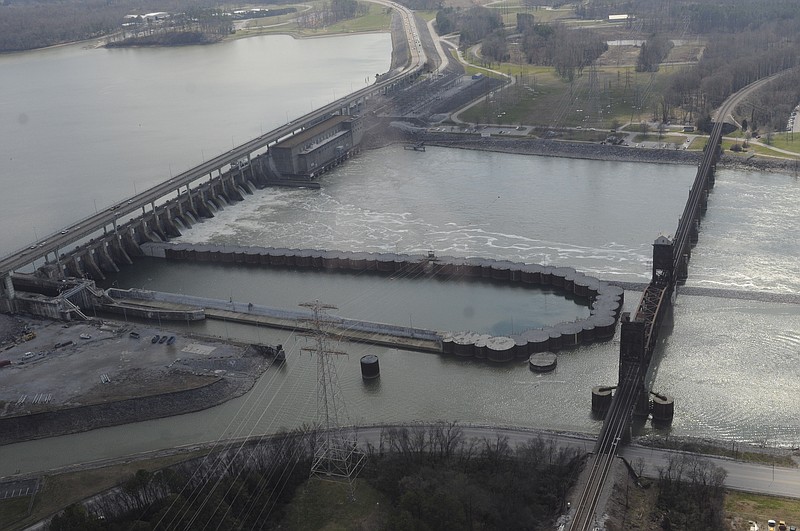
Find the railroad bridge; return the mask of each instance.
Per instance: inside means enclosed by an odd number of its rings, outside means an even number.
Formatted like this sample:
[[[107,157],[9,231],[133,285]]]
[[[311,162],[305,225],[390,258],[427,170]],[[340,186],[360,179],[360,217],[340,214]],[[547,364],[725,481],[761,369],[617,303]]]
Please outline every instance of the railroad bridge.
[[[595,447],[594,455],[591,459],[588,479],[583,487],[570,524],[570,531],[589,531],[593,529],[595,512],[599,498],[619,446],[629,439],[631,420],[633,414],[647,415],[649,410],[649,395],[645,382],[657,341],[660,327],[674,300],[678,283],[685,281],[688,274],[688,264],[693,244],[697,243],[701,217],[707,208],[709,190],[714,186],[716,165],[721,153],[720,145],[724,121],[715,123],[693,183],[684,210],[673,238],[658,236],[653,245],[652,277],[633,316],[626,312],[622,315],[620,335],[619,379]]]

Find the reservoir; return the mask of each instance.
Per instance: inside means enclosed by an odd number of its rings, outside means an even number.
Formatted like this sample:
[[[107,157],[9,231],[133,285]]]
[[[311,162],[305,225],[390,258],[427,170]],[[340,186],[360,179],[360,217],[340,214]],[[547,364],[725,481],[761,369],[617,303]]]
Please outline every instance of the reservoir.
[[[674,230],[694,175],[694,167],[575,160],[432,148],[421,154],[393,146],[363,153],[322,178],[320,190],[265,189],[187,231],[180,241],[304,248],[475,256],[571,267],[606,280],[648,281],[653,239]],[[745,297],[678,296],[671,325],[662,332],[653,388],[676,396],[676,416],[669,433],[777,446],[800,446],[800,395],[795,391],[800,377],[800,311],[796,304],[748,299],[746,293],[800,293],[800,253],[796,237],[800,184],[788,175],[720,170],[692,257],[688,286],[744,291]],[[600,423],[590,415],[590,389],[595,385],[615,383],[619,342],[615,340],[560,353],[556,373],[533,375],[524,364],[494,364],[360,344],[339,345],[350,354],[337,362],[342,392],[353,423],[432,421],[443,419],[480,424],[511,425],[596,433]],[[340,307],[341,315],[363,315],[405,326],[411,313],[413,326],[423,328],[447,311],[439,326],[524,326],[509,318],[530,301],[527,297],[479,286],[434,286],[373,278],[299,278],[290,272],[142,260],[113,279],[121,285],[169,290],[291,308],[311,296]],[[191,329],[223,337],[285,344],[289,360],[283,368],[270,369],[248,395],[198,413],[3,447],[0,475],[35,470],[177,445],[190,445],[230,436],[265,433],[314,421],[315,360],[300,352],[307,340],[291,333],[210,321]],[[26,152],[27,161],[42,166],[33,174],[18,162],[2,161],[4,182],[14,182],[12,191],[33,204],[4,198],[4,218],[17,225],[3,233],[2,249],[14,248],[32,241],[30,225],[55,229],[91,210],[95,189],[110,201],[133,193],[133,182],[165,180],[172,157],[185,157],[172,170],[183,170],[201,159],[197,129],[216,136],[216,154],[229,149],[231,130],[214,121],[220,114],[204,115],[204,98],[198,98],[183,120],[165,120],[163,131],[143,136],[149,157],[119,159],[130,132],[126,127],[105,153],[94,141],[100,161],[59,153]],[[58,143],[89,135],[92,126],[64,119],[60,129],[52,122],[39,143],[58,151]],[[190,64],[182,83],[201,87],[208,74],[207,56],[180,56]],[[359,358],[368,353],[380,357],[381,379],[367,386],[360,377]],[[36,53],[0,58],[43,77],[46,69]],[[236,125],[259,134],[254,97],[241,107]],[[146,65],[159,64],[158,53],[138,56],[130,49],[122,54]],[[224,82],[230,102],[241,101],[240,84]],[[470,320],[469,306],[488,308],[478,324]],[[633,311],[641,294],[628,291],[624,310]],[[328,91],[324,76],[300,83]],[[228,68],[217,63],[212,77],[224,76]],[[158,143],[178,141],[187,145],[160,149]],[[85,109],[97,125],[104,113]],[[68,54],[107,53],[79,48]],[[25,212],[42,211],[42,221]],[[21,172],[31,179],[10,179]],[[425,302],[434,296],[441,307]],[[264,83],[280,82],[266,75]],[[640,432],[652,432],[649,422]]]
[[[113,49],[93,48],[84,43],[0,56],[3,85],[0,98],[0,172],[5,192],[0,198],[4,232],[0,240],[0,253],[6,254],[149,187],[239,145],[373,81],[376,73],[385,73],[390,67],[391,41],[389,34],[371,34],[298,40],[282,35],[254,37],[205,46]]]

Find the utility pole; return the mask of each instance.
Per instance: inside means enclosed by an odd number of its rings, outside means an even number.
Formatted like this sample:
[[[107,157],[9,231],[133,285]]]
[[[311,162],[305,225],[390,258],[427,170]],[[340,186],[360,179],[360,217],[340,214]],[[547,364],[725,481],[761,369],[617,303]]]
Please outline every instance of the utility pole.
[[[317,300],[310,303],[301,303],[300,306],[313,310],[313,316],[310,320],[313,325],[313,331],[310,335],[315,341],[315,347],[302,349],[317,355],[317,415],[315,424],[317,431],[317,441],[310,476],[325,480],[347,483],[349,490],[349,499],[354,499],[354,481],[364,464],[365,455],[359,447],[354,433],[346,426],[347,416],[338,381],[335,365],[333,361],[335,355],[347,355],[343,352],[327,349],[328,334],[323,328],[326,322],[330,322],[325,310],[338,309],[334,306],[322,303]]]

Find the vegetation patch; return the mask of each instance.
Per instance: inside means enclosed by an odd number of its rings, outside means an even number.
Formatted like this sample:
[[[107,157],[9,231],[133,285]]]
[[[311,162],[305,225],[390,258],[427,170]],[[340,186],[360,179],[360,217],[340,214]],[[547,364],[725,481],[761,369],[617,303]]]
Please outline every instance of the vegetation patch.
[[[793,525],[800,522],[800,503],[795,499],[766,496],[735,491],[728,491],[725,498],[725,507],[726,519],[731,529],[749,530],[745,524],[749,521],[754,521],[758,523],[760,528],[766,530],[767,519],[783,520]]]
[[[566,496],[583,464],[583,456],[575,449],[563,449],[540,438],[514,448],[504,436],[482,439],[466,439],[458,425],[444,423],[431,426],[387,428],[382,431],[379,445],[368,447],[356,492],[356,503],[348,501],[348,489],[308,479],[319,436],[314,430],[299,430],[243,445],[232,446],[198,460],[155,472],[139,469],[114,490],[94,502],[94,509],[103,513],[105,525],[128,529],[132,526],[163,526],[167,528],[192,528],[201,522],[210,528],[228,529],[297,528],[350,529],[361,525],[372,530],[387,522],[400,529],[539,529],[551,527],[566,507]],[[57,517],[62,528],[91,529],[99,522],[96,516],[73,504]]]
[[[10,529],[12,525],[26,517],[28,514],[28,509],[30,505],[32,496],[24,496],[15,498],[7,499],[0,501],[0,523],[2,523],[1,530]]]
[[[192,452],[163,457],[143,459],[135,462],[44,477],[39,491],[35,497],[31,514],[13,525],[4,526],[11,521],[0,517],[0,522],[4,524],[1,530],[21,528],[35,523],[72,504],[115,486],[119,483],[121,478],[131,475],[138,469],[151,470],[156,470],[197,456],[199,452]],[[26,512],[30,501],[28,497],[25,503]]]
[[[324,529],[328,530],[349,529],[373,529],[385,527],[387,520],[386,510],[390,507],[385,497],[364,480],[358,479],[354,482],[355,494],[354,499],[349,499],[349,484],[342,482],[336,482],[311,479],[299,488],[295,497],[287,508],[285,523],[288,529]]]

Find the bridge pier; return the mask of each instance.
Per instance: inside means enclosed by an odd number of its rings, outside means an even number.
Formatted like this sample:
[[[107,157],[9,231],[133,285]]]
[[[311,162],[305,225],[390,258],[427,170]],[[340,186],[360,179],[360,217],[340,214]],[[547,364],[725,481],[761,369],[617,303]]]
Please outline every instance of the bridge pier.
[[[229,201],[229,203],[234,200],[237,201],[242,201],[245,199],[238,190],[233,176],[229,175],[226,179],[226,177],[221,178],[221,186],[222,190],[226,197]]]
[[[124,234],[122,236],[121,246],[123,251],[129,256],[143,256],[144,254],[139,245],[139,241],[137,241],[136,236],[135,230],[136,229],[132,228]]]
[[[3,297],[12,301],[15,297],[15,291],[11,274],[5,275],[3,281]]]
[[[81,257],[92,278],[102,280],[106,278],[102,271],[98,265],[94,257],[93,253],[91,249],[88,249]]]
[[[171,208],[168,206],[160,211],[162,212],[156,214],[156,217],[159,218],[160,224],[164,233],[168,238],[173,237],[179,237],[182,235],[172,219]]]
[[[116,273],[120,271],[110,254],[108,250],[106,242],[101,242],[99,246],[94,248],[94,252],[98,257],[97,261],[101,269],[105,269],[106,271]]]
[[[85,273],[80,263],[78,256],[74,256],[67,260],[64,264],[65,269],[67,274],[63,276],[70,276],[78,278],[85,278]]]
[[[676,277],[679,282],[685,282],[688,277],[688,272],[689,254],[687,253],[683,253],[678,264],[678,269],[676,272],[677,277]]]
[[[133,263],[130,257],[126,252],[124,248],[123,241],[123,235],[117,234],[114,238],[110,240],[109,245],[109,249],[113,258],[117,261],[127,265],[132,265]]]
[[[158,221],[154,214],[152,216],[146,219],[141,219],[141,227],[146,241],[159,242],[166,241],[159,232]]]
[[[695,245],[699,240],[699,233],[700,219],[694,219],[690,226],[690,242]]]
[[[636,400],[634,405],[633,414],[636,417],[641,417],[645,418],[649,416],[650,412],[650,400],[648,391],[643,387],[638,390]]]

